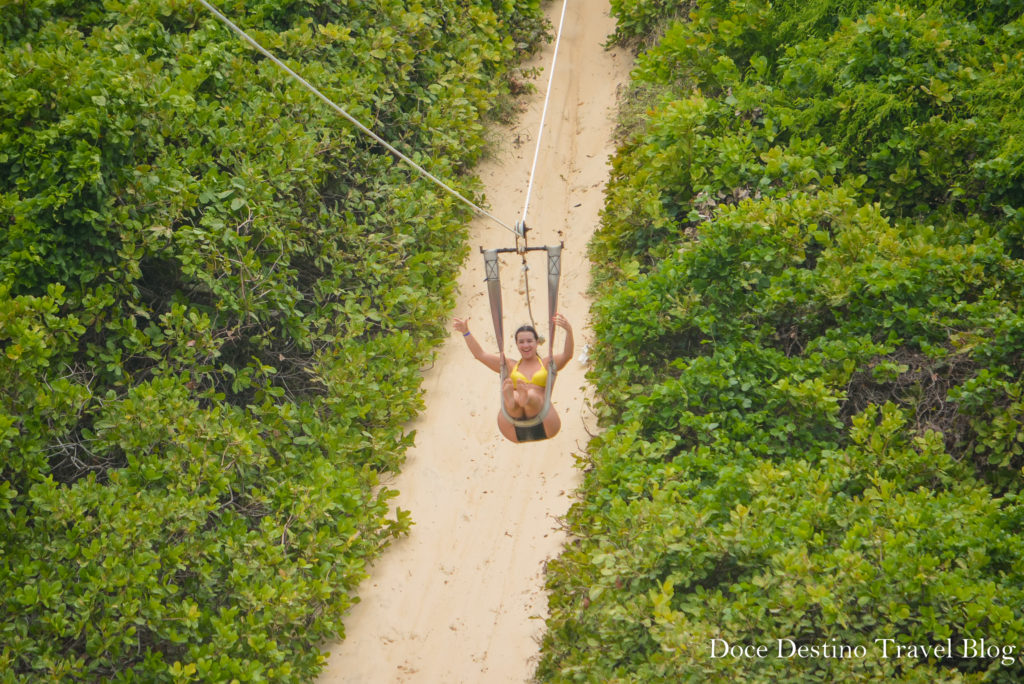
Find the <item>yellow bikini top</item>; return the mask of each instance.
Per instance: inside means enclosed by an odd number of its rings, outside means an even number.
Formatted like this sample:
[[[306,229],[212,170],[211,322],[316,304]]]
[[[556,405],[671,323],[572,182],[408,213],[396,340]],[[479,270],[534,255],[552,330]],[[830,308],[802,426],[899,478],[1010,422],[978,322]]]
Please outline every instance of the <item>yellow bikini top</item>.
[[[518,370],[521,361],[516,363],[509,376],[515,381],[521,381],[530,383],[540,387],[546,387],[548,372],[545,366],[542,364],[541,368],[533,374],[532,378],[528,378]]]

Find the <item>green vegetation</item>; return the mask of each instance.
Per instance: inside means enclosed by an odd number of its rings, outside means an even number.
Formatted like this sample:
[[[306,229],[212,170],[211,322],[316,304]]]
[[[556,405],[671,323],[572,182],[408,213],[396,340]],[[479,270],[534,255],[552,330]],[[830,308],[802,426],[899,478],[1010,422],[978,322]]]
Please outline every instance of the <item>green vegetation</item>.
[[[597,346],[592,374],[606,431],[591,443],[583,496],[568,517],[576,541],[550,569],[550,616],[538,675],[543,681],[632,682],[727,681],[1021,681],[1024,640],[1024,479],[1024,23],[1019,2],[909,2],[709,0],[691,4],[641,0],[613,3],[622,18],[616,40],[642,43],[654,34],[663,37],[638,59],[635,88],[650,109],[628,115],[628,136],[617,155],[602,226],[594,241]],[[864,647],[864,656],[778,657],[777,639],[813,648]],[[743,646],[769,645],[767,658],[710,657],[712,638]],[[949,657],[893,656],[894,645],[946,645],[954,646]],[[983,640],[1000,651],[979,658],[962,640]],[[879,639],[894,639],[885,659]]]
[[[319,669],[321,642],[342,632],[341,619],[370,558],[411,523],[403,511],[388,519],[389,490],[378,486],[377,473],[398,468],[412,439],[403,426],[419,407],[420,368],[428,363],[453,297],[451,276],[464,252],[466,210],[404,168],[189,0],[20,0],[0,11],[0,515],[0,681],[305,681]],[[457,179],[484,150],[483,117],[508,99],[515,65],[548,31],[537,0],[399,1],[235,0],[223,10],[338,103],[440,176]],[[462,177],[461,190],[474,192],[473,180]]]

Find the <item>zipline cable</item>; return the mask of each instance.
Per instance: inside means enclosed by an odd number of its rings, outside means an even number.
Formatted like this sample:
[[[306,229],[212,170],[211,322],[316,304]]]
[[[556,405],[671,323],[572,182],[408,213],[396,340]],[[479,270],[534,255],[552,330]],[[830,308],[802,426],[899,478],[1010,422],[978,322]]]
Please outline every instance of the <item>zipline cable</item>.
[[[548,84],[539,127],[534,157],[530,173],[520,225],[525,228],[527,216],[534,179],[536,168],[538,161],[551,92],[555,71],[568,0],[564,0],[557,32]]]
[[[278,59],[206,0],[197,0],[217,18],[263,55],[283,70],[356,127],[384,147],[394,155],[431,181],[481,215],[487,217],[518,236],[518,231],[471,201],[425,169],[386,141],[360,122],[298,74]]]

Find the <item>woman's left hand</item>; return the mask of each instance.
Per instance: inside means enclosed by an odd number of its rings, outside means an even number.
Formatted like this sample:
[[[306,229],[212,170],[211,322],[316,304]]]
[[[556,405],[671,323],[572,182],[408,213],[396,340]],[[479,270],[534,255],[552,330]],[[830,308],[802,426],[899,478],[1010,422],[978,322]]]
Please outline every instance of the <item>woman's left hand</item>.
[[[562,328],[567,331],[571,332],[572,328],[567,319],[560,313],[557,313],[553,316],[552,321],[555,326]]]

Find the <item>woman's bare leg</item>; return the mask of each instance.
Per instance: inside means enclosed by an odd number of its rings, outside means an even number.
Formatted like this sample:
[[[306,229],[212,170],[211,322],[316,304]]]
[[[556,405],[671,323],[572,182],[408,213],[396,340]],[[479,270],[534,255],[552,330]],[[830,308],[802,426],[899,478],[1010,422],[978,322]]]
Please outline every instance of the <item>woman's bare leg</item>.
[[[560,431],[561,425],[561,420],[556,410],[552,406],[543,422],[545,433],[548,438],[554,437]],[[497,418],[499,430],[504,437],[510,441],[516,443],[520,442],[513,426],[503,412],[499,411]]]
[[[498,414],[497,419],[499,430],[504,437],[510,441],[515,443],[519,442],[515,429],[503,412],[499,411]]]
[[[529,385],[526,395],[520,403],[524,416],[529,417],[538,415],[543,407],[545,395],[543,389],[534,385]]]
[[[545,429],[545,433],[548,438],[554,437],[560,430],[561,426],[561,420],[556,410],[552,406],[545,417],[543,424]]]

